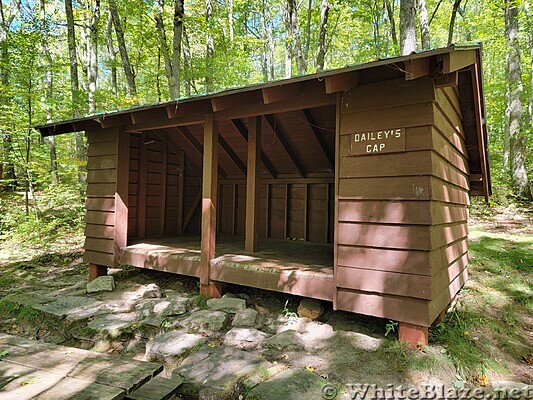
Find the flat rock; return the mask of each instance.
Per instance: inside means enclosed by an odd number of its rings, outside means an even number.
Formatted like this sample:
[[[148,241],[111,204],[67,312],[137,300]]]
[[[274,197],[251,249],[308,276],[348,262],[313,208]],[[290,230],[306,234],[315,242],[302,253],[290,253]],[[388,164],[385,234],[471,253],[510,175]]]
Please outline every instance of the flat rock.
[[[153,308],[153,313],[158,316],[165,317],[172,316],[176,316],[184,314],[190,310],[192,304],[190,298],[184,297],[173,297],[159,300],[155,304]]]
[[[329,382],[318,375],[306,370],[291,369],[287,369],[254,387],[247,395],[246,399],[263,400],[280,400],[323,399],[323,387]]]
[[[133,313],[123,313],[119,314],[108,314],[99,316],[88,322],[87,326],[91,329],[105,334],[114,338],[131,329],[138,323],[137,314]]]
[[[192,313],[180,323],[189,333],[201,333],[209,335],[222,331],[227,326],[229,317],[227,313],[221,311],[201,310]]]
[[[306,348],[315,349],[319,349],[324,348],[329,346],[331,342],[331,339],[335,338],[336,334],[332,326],[328,324],[323,324],[315,321],[311,321],[307,323],[304,331],[302,335]]]
[[[154,284],[148,284],[143,294],[143,298],[147,299],[152,298],[161,298],[162,294],[160,289],[158,285]]]
[[[258,312],[255,310],[250,308],[246,308],[236,312],[231,326],[238,327],[254,327],[257,321],[258,316]]]
[[[253,349],[258,347],[268,338],[268,334],[265,333],[253,328],[241,328],[235,327],[228,331],[225,337],[225,344],[242,349]]]
[[[521,400],[531,399],[531,397],[533,394],[533,385],[528,385],[522,382],[499,380],[501,381],[492,381],[491,384],[493,390],[501,393],[500,398],[507,398]]]
[[[145,357],[147,361],[154,361],[169,364],[176,364],[183,359],[194,349],[199,347],[205,343],[206,339],[198,334],[190,334],[178,331],[169,331],[150,340],[146,345],[146,352]]]
[[[160,376],[156,376],[138,389],[126,396],[126,400],[167,400],[175,398],[174,395],[178,390],[179,386],[183,383],[183,378],[179,377],[171,379],[167,379]]]
[[[62,318],[71,314],[73,319],[81,319],[94,314],[103,306],[103,303],[97,300],[91,298],[79,296],[63,296],[52,302],[48,303],[35,304],[33,308]]]
[[[239,390],[238,383],[247,377],[270,367],[270,363],[260,357],[235,348],[222,345],[213,348],[205,346],[185,359],[173,372],[173,376],[183,376],[185,380],[178,393],[200,399],[222,399],[237,398]]]
[[[371,336],[356,332],[348,331],[337,331],[337,337],[342,339],[350,344],[355,348],[370,351],[376,351],[382,344],[382,340]]]
[[[115,285],[114,277],[107,275],[98,277],[92,281],[87,284],[87,293],[96,293],[106,291],[110,292],[114,290],[116,286]]]
[[[319,318],[322,314],[324,310],[319,300],[306,298],[301,301],[298,307],[297,311],[299,317],[304,318],[310,318],[311,320],[315,320]]]
[[[240,310],[246,309],[246,302],[244,299],[229,297],[223,297],[221,298],[215,298],[207,300],[207,307],[212,310],[217,311],[223,311],[229,313],[235,313]]]
[[[302,334],[296,331],[292,330],[288,330],[277,334],[265,340],[264,345],[269,348],[281,351],[296,351],[304,349],[305,345]]]
[[[21,305],[28,305],[32,306],[38,304],[42,304],[51,302],[56,300],[57,298],[50,295],[50,294],[46,293],[32,292],[27,292],[29,293],[24,293],[10,294],[4,297],[2,300],[3,301],[15,303]]]

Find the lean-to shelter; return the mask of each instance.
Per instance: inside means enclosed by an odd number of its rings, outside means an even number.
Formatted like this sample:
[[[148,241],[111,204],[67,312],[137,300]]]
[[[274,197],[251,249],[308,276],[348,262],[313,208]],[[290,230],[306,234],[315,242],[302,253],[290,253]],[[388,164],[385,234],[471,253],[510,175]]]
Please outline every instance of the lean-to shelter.
[[[451,301],[468,278],[468,208],[470,195],[489,197],[491,191],[479,46],[453,46],[294,78],[114,112],[98,114],[36,127],[45,136],[85,130],[88,142],[85,261],[89,263],[91,278],[106,272],[106,268],[123,264],[198,277],[203,295],[220,296],[224,282],[289,293],[332,302],[333,308],[400,321],[400,337],[409,341],[427,341],[427,329]]]

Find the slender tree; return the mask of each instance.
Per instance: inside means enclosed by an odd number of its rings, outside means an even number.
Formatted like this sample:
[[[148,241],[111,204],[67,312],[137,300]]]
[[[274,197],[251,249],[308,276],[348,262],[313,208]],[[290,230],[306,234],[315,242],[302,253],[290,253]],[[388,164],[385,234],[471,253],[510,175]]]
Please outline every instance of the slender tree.
[[[172,53],[169,50],[163,18],[164,6],[164,0],[158,0],[158,10],[155,16],[156,26],[159,34],[160,42],[160,50],[164,60],[166,77],[168,82],[170,97],[174,99],[179,98],[180,94],[180,73],[181,53],[184,23],[184,0],[174,0],[173,30]]]
[[[416,43],[415,20],[416,13],[415,0],[400,0],[400,55],[408,55],[416,50]]]
[[[96,112],[96,94],[98,83],[98,47],[99,31],[100,9],[100,0],[94,0],[90,26],[89,25],[88,67],[88,110],[91,115]]]
[[[46,109],[46,120],[48,124],[53,120],[52,115],[53,81],[53,63],[48,41],[49,34],[48,29],[48,25],[46,15],[46,0],[40,0],[40,25],[42,45],[46,65],[45,80],[45,89],[43,98]],[[59,183],[58,172],[57,154],[54,136],[48,136],[45,140],[47,143],[49,148],[50,168],[51,177],[53,183]]]
[[[115,97],[118,95],[117,68],[116,65],[116,57],[117,51],[115,50],[112,33],[113,29],[113,22],[111,12],[109,9],[108,16],[106,28],[106,44],[107,56],[109,60],[110,74],[111,85],[112,91]]]
[[[507,46],[507,66],[506,70],[508,87],[507,96],[506,123],[506,134],[509,139],[509,163],[512,187],[514,191],[518,196],[531,198],[532,194],[529,184],[526,166],[526,136],[523,124],[523,106],[522,101],[523,89],[521,77],[521,68],[519,36],[518,8],[515,0],[506,0],[505,5],[505,30]]]
[[[0,3],[0,83],[2,86],[2,90],[0,90],[0,106],[5,106],[8,100],[5,94],[6,90],[9,86],[10,81],[9,76],[9,37],[12,24],[20,8],[20,1],[12,3],[12,9],[6,10],[2,0]],[[0,125],[0,134],[2,138],[3,161],[3,179],[7,180],[5,187],[8,190],[15,190],[17,186],[17,175],[12,158],[14,153],[12,133],[9,128]]]
[[[303,56],[299,30],[296,0],[286,0],[285,5],[285,26],[287,31],[286,34],[287,38],[286,45],[285,76],[288,77],[292,76],[292,64],[293,58],[296,62],[297,72],[298,75],[305,74],[306,70],[306,64]]]
[[[430,41],[430,28],[428,19],[428,15],[426,3],[426,0],[418,0],[419,16],[421,35],[422,49],[427,50],[431,48]]]
[[[131,65],[125,41],[124,34],[120,17],[115,0],[109,0],[109,9],[112,19],[115,30],[117,41],[118,47],[122,61],[123,69],[126,80],[126,86],[128,94],[132,96],[136,96],[137,92],[135,80],[135,73],[133,68]]]
[[[392,40],[394,45],[397,47],[398,45],[398,41],[396,29],[396,25],[394,15],[394,10],[390,0],[384,0],[390,25],[391,35]]]
[[[206,0],[206,11],[205,15],[206,21],[206,50],[205,57],[206,67],[205,84],[206,92],[210,93],[213,89],[213,69],[214,47],[214,41],[211,24],[213,23],[213,11],[214,4],[213,0]]]
[[[316,63],[318,71],[325,69],[324,68],[326,49],[326,36],[328,20],[329,12],[329,4],[328,0],[322,0],[321,6],[320,23],[319,33],[318,48],[317,58]]]
[[[455,25],[456,18],[461,2],[461,0],[455,0],[453,6],[449,25],[448,34],[448,39],[447,44],[448,46],[452,45],[453,41],[453,37]]]

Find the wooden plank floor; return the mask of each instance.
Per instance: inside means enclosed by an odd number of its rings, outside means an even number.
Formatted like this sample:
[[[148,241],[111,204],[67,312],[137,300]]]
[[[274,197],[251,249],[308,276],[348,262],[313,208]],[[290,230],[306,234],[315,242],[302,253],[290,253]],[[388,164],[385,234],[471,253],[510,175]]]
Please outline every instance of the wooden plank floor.
[[[268,239],[259,240],[259,252],[245,253],[243,237],[217,237],[216,254],[211,263],[211,280],[231,283],[300,295],[325,300],[332,300],[334,287],[333,276],[333,260],[332,247],[326,245]],[[121,263],[191,276],[199,276],[198,267],[200,260],[200,237],[192,236],[179,236],[147,239],[135,241],[130,245],[122,249]]]
[[[0,361],[0,399],[15,399],[19,400],[32,399],[97,399],[107,400],[122,399],[126,395],[142,385],[161,372],[162,368],[160,364],[124,359],[118,357],[80,349],[61,346],[30,340],[4,334],[0,334],[0,350],[6,354]]]

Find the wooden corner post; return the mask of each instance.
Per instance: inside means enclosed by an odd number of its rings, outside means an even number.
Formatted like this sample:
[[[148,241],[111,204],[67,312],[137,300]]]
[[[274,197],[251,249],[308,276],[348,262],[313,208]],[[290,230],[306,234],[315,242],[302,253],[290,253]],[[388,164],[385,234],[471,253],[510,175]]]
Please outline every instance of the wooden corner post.
[[[115,203],[114,246],[114,266],[119,266],[123,248],[127,246],[128,220],[129,172],[130,134],[121,129],[118,133],[117,146],[117,159]]]
[[[250,117],[248,127],[247,174],[246,221],[245,244],[245,251],[249,252],[253,252],[257,251],[259,232],[259,184],[261,152],[261,121],[260,117]]]
[[[218,131],[217,122],[212,113],[206,116],[204,123],[204,132],[202,196],[201,248],[200,269],[199,273],[201,289],[200,290],[202,296],[209,297],[220,297],[222,293],[222,285],[219,283],[213,283],[209,281],[210,267],[210,262],[215,257],[216,237],[216,220],[218,165]]]

